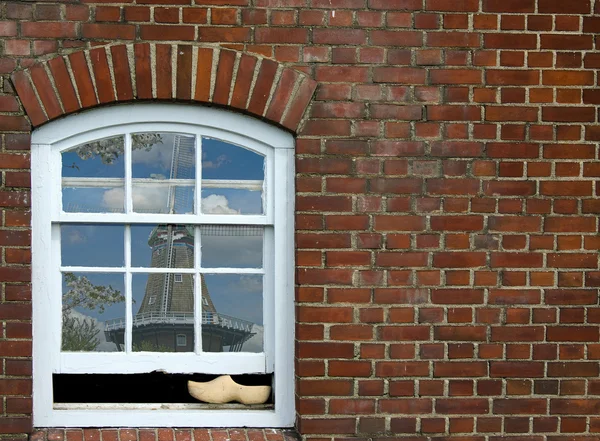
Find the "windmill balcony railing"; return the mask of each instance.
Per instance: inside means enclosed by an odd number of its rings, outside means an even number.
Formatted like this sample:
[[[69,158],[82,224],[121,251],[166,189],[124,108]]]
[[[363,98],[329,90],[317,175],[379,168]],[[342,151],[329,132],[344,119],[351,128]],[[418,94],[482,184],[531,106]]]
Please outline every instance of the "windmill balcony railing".
[[[194,313],[165,313],[149,312],[135,315],[133,319],[133,327],[155,324],[185,324],[194,325]],[[223,328],[252,332],[253,323],[245,320],[222,314],[210,312],[203,312],[201,318],[202,325],[215,325]],[[125,329],[127,323],[123,317],[118,319],[108,320],[105,323],[105,331],[112,331]]]

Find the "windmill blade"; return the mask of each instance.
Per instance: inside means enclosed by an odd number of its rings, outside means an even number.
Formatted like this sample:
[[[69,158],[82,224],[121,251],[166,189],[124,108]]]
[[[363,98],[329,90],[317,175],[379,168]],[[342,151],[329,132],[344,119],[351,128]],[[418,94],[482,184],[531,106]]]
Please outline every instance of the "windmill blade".
[[[194,179],[195,175],[195,138],[183,135],[175,135],[173,143],[173,154],[171,163],[170,180],[178,179],[179,180],[185,180]],[[193,187],[184,187],[171,185],[169,189],[168,202],[169,213],[179,213],[186,212],[192,199]]]

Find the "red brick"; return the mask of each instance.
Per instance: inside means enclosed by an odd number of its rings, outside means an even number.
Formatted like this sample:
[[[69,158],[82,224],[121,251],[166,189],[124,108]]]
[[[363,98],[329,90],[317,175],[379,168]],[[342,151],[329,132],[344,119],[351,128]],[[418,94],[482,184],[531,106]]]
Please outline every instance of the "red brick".
[[[65,22],[45,22],[41,23],[37,22],[21,22],[21,34],[23,37],[44,38],[73,38],[77,37],[77,29],[75,23]]]
[[[493,409],[494,413],[501,414],[532,415],[545,413],[546,409],[547,401],[546,399],[529,399],[520,398],[516,399],[493,399]]]
[[[486,12],[514,13],[521,13],[534,12],[535,8],[535,0],[484,0],[483,5],[483,11]]]

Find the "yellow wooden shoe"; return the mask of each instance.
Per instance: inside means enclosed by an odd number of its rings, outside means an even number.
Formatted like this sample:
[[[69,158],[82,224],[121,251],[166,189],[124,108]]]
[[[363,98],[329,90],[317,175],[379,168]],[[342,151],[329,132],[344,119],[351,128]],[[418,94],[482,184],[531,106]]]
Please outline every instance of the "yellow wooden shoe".
[[[188,381],[188,392],[195,398],[203,402],[219,404],[235,401],[245,404],[261,404],[266,402],[270,396],[271,390],[271,386],[247,386],[238,384],[232,379],[230,375],[222,375],[208,382],[200,382]]]

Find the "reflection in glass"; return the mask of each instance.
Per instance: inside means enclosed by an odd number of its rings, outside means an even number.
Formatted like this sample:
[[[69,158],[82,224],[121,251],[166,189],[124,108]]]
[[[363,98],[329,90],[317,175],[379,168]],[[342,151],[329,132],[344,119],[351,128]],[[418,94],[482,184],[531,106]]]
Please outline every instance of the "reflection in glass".
[[[202,336],[203,350],[207,352],[263,352],[263,281],[261,275],[245,274],[203,274],[202,279]]]
[[[133,267],[172,268],[194,268],[194,227],[183,225],[135,225],[131,227],[131,239],[132,245],[131,254]]]
[[[167,179],[161,184],[151,183],[147,182],[143,183],[134,183],[132,187],[133,211],[140,213],[186,214],[193,214],[194,192],[194,186],[185,186],[171,185]]]
[[[134,352],[146,351],[151,352],[192,352],[194,348],[194,275],[177,273],[152,273],[150,274],[134,274],[132,278],[132,288],[133,334],[132,343]]]
[[[64,266],[89,266],[122,267],[124,264],[124,226],[119,225],[64,224],[60,226],[61,254],[61,264]]]
[[[242,147],[221,140],[202,137],[202,179],[251,180],[264,180],[264,156]]]
[[[124,349],[118,343],[110,339],[107,332],[102,332],[108,329],[109,324],[122,320],[116,317],[123,317],[125,312],[124,281],[124,274],[92,273],[62,273],[62,328],[61,345],[62,351],[75,352],[111,352]]]
[[[214,139],[203,138],[202,145],[202,212],[208,214],[263,214],[262,193],[263,189],[265,161],[263,156],[245,148]]]
[[[189,352],[194,350],[195,275],[183,271],[194,267],[194,228],[186,225],[131,225],[132,267],[162,268],[165,272],[155,273],[132,273],[132,348],[134,352],[146,351],[155,352]],[[202,347],[205,352],[263,352],[262,275],[244,274],[200,274],[202,314]],[[203,263],[210,267],[258,268],[262,266],[262,255],[264,226],[214,225],[202,225],[200,229],[204,246],[202,255]],[[106,334],[109,341],[115,342],[118,348],[124,348],[126,325],[122,318],[107,323]]]
[[[180,214],[194,212],[194,182],[196,174],[195,167],[195,137],[187,135],[170,133],[137,133],[132,135],[132,171],[133,185],[132,194],[134,212]]]
[[[243,214],[247,215],[256,214],[263,214],[262,187],[256,186],[250,189],[228,188],[204,188],[202,191],[202,201],[201,199],[202,212],[206,214]]]
[[[263,234],[264,228],[260,226],[222,225],[204,225],[200,227],[201,234],[202,254],[202,268],[215,268],[219,267],[234,268],[262,268],[263,262]]]
[[[124,161],[123,157],[124,149],[124,135],[114,137],[101,139],[77,146],[62,153],[62,194],[63,212],[124,212]]]

